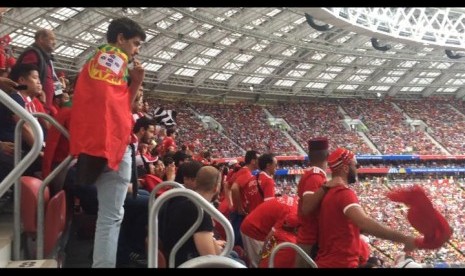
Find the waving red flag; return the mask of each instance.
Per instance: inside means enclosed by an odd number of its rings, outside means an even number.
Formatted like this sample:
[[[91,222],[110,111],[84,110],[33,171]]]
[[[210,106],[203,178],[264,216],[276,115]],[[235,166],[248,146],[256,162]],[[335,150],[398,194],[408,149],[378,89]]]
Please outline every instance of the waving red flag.
[[[432,203],[426,194],[423,188],[417,185],[415,185],[409,188],[401,188],[390,191],[387,196],[390,200],[406,204],[409,208],[407,215],[407,219],[413,227],[423,235],[423,238],[416,239],[416,247],[423,249],[436,249],[440,247],[449,240],[452,234],[452,230],[445,218],[434,208]]]

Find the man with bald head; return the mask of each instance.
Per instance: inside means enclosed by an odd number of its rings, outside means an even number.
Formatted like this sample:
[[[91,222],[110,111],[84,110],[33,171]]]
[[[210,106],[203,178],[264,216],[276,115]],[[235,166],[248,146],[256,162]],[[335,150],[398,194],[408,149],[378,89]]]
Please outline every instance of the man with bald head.
[[[18,57],[17,64],[35,64],[39,69],[39,77],[46,97],[44,107],[47,113],[50,113],[52,109],[54,96],[62,93],[60,82],[55,72],[52,61],[53,59],[52,52],[54,51],[56,44],[56,38],[54,32],[51,30],[45,29],[41,29],[36,32],[34,37],[35,41],[31,46],[24,50],[24,52]],[[50,114],[54,116],[55,114]]]
[[[159,224],[160,230],[159,237],[163,246],[163,251],[166,257],[170,255],[172,248],[194,223],[198,216],[197,209],[192,201],[185,197],[180,196],[171,199],[162,206],[159,216]],[[224,242],[217,242],[213,237],[213,225],[211,216],[205,212],[201,223],[194,233],[178,251],[175,258],[175,265],[176,267],[190,259],[200,256],[207,255],[219,255],[222,249]],[[203,166],[197,173],[196,177],[194,191],[207,200],[210,203],[220,190],[221,178],[221,173],[214,166]]]

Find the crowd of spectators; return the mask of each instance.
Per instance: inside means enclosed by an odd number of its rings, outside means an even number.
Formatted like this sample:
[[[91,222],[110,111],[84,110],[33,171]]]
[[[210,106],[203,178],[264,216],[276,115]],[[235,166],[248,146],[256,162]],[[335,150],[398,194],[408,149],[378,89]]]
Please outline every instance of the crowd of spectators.
[[[350,149],[357,154],[373,154],[375,153],[363,140],[357,133],[346,129],[341,122],[341,116],[338,110],[337,104],[327,101],[318,101],[317,103],[293,104],[286,104],[270,105],[266,107],[272,115],[278,118],[282,118],[286,120],[292,128],[289,132],[292,137],[300,144],[303,149],[307,148],[307,143],[310,137],[332,137],[329,141],[329,149],[330,151],[340,146]]]
[[[176,102],[176,103],[167,101],[148,99],[149,105],[149,113],[153,113],[153,109],[160,106],[167,110],[175,110],[177,113],[176,120],[178,136],[177,137],[177,143],[180,145],[187,145],[191,151],[198,152],[208,150],[211,154],[212,158],[232,157],[243,156],[243,150],[233,143],[223,135],[215,130],[205,127],[201,121],[190,111],[186,103],[182,102]]]
[[[261,153],[272,152],[278,155],[298,155],[298,151],[287,138],[279,129],[271,127],[266,120],[266,115],[261,106],[242,103],[232,104],[216,104],[190,103],[191,107],[201,114],[211,116],[223,126],[226,135],[245,150],[254,149]]]
[[[422,120],[427,125],[429,133],[453,155],[465,154],[465,115],[454,110],[447,100],[432,100],[415,101],[396,101],[395,103],[400,107],[413,119],[417,119]]]
[[[359,119],[365,124],[368,129],[366,133],[369,138],[375,145],[382,154],[443,154],[439,148],[425,135],[423,131],[417,130],[413,130],[405,122],[405,118],[401,112],[394,108],[391,102],[387,101],[351,99],[352,100],[345,100],[341,106],[349,115],[352,119]]]

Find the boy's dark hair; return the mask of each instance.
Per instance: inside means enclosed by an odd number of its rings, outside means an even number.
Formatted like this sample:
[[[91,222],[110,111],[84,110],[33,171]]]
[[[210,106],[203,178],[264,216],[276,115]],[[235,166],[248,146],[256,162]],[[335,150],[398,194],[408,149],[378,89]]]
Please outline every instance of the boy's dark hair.
[[[176,167],[179,167],[181,161],[183,162],[187,160],[185,159],[189,159],[189,155],[181,151],[178,151],[174,153],[173,158]]]
[[[179,183],[183,183],[185,177],[191,178],[195,178],[197,173],[203,165],[201,162],[193,160],[190,161],[186,162],[185,162],[181,164],[178,168],[177,173],[176,171],[175,181]]]
[[[273,158],[274,160],[275,155],[271,153],[264,153],[266,154],[262,154],[258,159],[258,165],[260,170],[265,170],[267,165],[273,163]]]
[[[118,34],[122,34],[125,39],[130,39],[139,36],[143,42],[146,38],[146,33],[138,23],[126,17],[122,17],[112,20],[108,27],[106,35],[108,43],[116,43]]]
[[[155,121],[148,118],[144,116],[140,118],[136,121],[136,122],[133,128],[133,133],[137,133],[140,129],[142,127],[145,129],[143,130],[147,130],[151,124],[152,125],[154,126],[156,125]]]
[[[249,150],[251,151],[247,151],[245,155],[245,165],[246,165],[250,164],[252,160],[257,159],[258,152],[254,150]]]
[[[177,131],[173,128],[168,128],[166,134],[168,135],[166,136],[171,136],[172,134],[176,132]]]
[[[39,73],[39,69],[36,65],[32,64],[16,63],[11,69],[9,76],[10,79],[16,82],[18,82],[18,81],[20,77],[27,78],[31,73],[31,71],[38,71]]]
[[[163,162],[165,166],[166,167],[172,163],[174,163],[173,155],[175,154],[166,154],[163,158]]]

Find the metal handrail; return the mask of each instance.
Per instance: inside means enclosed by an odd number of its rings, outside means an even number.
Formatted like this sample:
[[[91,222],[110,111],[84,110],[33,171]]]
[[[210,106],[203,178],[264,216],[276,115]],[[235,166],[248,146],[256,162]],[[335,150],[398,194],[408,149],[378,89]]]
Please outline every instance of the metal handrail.
[[[20,206],[21,187],[19,179],[26,169],[34,162],[41,152],[43,141],[43,132],[37,120],[32,115],[16,102],[6,93],[2,90],[0,90],[0,102],[2,103],[20,118],[15,128],[14,169],[6,176],[0,184],[0,197],[11,187],[12,183],[15,183],[14,192],[14,202],[13,245],[13,260],[19,260],[20,256],[20,239],[21,235]],[[25,122],[28,122],[34,135],[34,142],[30,150],[23,159],[21,158],[22,128]]]
[[[44,119],[50,122],[53,126],[57,128],[58,132],[59,130],[63,136],[69,140],[69,133],[67,129],[59,123],[51,116],[45,113],[33,113],[32,115],[35,117]]]
[[[44,259],[44,238],[45,204],[45,189],[49,184],[64,168],[68,167],[72,160],[73,160],[73,156],[69,155],[66,159],[61,162],[47,177],[43,180],[39,189],[38,197],[37,222],[37,228],[36,259]],[[47,114],[43,113],[33,113],[33,116],[44,119],[48,121],[61,132],[61,134],[69,140],[69,135],[68,131],[51,116]]]
[[[178,266],[178,268],[247,268],[245,265],[228,257],[213,255],[206,255],[191,259]]]
[[[155,186],[153,190],[151,191],[149,199],[149,211],[156,199],[156,193],[162,188],[170,186],[172,187],[179,188],[185,188],[185,186],[177,182],[173,181],[165,181],[160,183],[156,186]]]
[[[199,214],[196,221],[173,247],[168,260],[168,267],[175,267],[175,255],[179,249],[189,238],[195,231],[201,223],[203,216],[203,212],[200,207],[196,205]],[[173,181],[165,181],[158,184],[152,191],[149,198],[149,211],[156,199],[156,193],[163,188],[169,186],[179,188],[185,188],[185,186],[177,182]],[[158,246],[153,250],[158,252]],[[158,254],[157,257],[158,259]]]
[[[313,261],[313,260],[302,248],[295,244],[288,242],[283,242],[276,246],[272,251],[269,260],[269,268],[274,268],[274,261],[276,253],[283,248],[288,247],[292,248],[308,263],[309,263],[312,268],[318,268],[317,264]]]
[[[148,267],[150,268],[158,266],[158,240],[154,237],[158,237],[158,213],[163,203],[169,199],[178,196],[184,196],[191,200],[198,206],[199,206],[217,220],[224,227],[226,235],[226,243],[224,248],[220,255],[221,256],[227,256],[232,250],[234,242],[234,233],[231,225],[227,218],[222,214],[210,203],[194,191],[187,189],[171,189],[171,190],[164,192],[155,202],[149,211],[149,232],[148,234],[149,238]]]
[[[178,251],[187,240],[194,235],[195,232],[201,224],[204,216],[204,213],[200,205],[196,205],[196,210],[197,208],[198,215],[195,222],[193,224],[186,232],[178,241],[173,247],[170,253],[169,258],[168,267],[170,267],[174,268],[175,266],[175,258]]]

